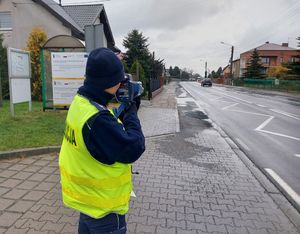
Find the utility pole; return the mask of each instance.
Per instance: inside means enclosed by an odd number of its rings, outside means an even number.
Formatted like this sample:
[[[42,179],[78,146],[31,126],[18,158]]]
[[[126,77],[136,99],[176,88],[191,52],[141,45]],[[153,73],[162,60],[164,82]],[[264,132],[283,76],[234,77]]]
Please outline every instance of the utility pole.
[[[205,63],[205,78],[207,78],[207,60]]]
[[[230,81],[232,86],[233,78],[233,61],[234,47],[233,45],[226,43],[222,41],[221,44],[223,44],[231,46],[231,50],[230,63]]]
[[[230,77],[233,81],[233,57],[234,51],[234,47],[232,44],[231,48],[231,52],[230,63]]]

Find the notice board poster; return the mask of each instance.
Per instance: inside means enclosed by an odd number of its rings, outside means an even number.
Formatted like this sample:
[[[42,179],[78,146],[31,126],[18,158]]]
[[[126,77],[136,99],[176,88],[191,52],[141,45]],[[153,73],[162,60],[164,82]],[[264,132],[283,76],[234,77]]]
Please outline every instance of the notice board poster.
[[[52,52],[51,55],[52,82],[53,92],[53,106],[69,106],[77,92],[78,88],[82,85],[85,78],[85,69],[87,61],[88,55],[87,53],[79,52]]]
[[[30,54],[29,52],[13,48],[7,48],[8,59],[9,79],[10,95],[10,99],[13,104],[25,102],[31,102],[31,73]]]
[[[31,77],[30,70],[30,65],[31,67],[30,60],[30,56],[29,52],[25,51],[23,51],[11,48],[10,50],[11,72],[11,77],[15,78],[20,77],[22,78],[27,77]]]

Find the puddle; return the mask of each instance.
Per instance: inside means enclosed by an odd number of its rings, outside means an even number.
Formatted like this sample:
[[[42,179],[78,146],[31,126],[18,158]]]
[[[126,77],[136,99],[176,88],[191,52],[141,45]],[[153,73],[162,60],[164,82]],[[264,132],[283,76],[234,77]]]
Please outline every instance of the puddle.
[[[187,112],[186,115],[190,117],[199,119],[203,120],[204,119],[208,119],[208,116],[201,111],[189,111],[191,112]]]
[[[200,156],[204,152],[209,152],[214,149],[211,148],[197,145],[196,145],[191,142],[185,140],[186,136],[185,135],[184,137],[182,133],[180,134],[176,134],[175,136],[171,136],[167,137],[164,141],[157,141],[158,144],[159,142],[161,152],[174,157],[180,160],[187,162],[192,158],[196,156]]]

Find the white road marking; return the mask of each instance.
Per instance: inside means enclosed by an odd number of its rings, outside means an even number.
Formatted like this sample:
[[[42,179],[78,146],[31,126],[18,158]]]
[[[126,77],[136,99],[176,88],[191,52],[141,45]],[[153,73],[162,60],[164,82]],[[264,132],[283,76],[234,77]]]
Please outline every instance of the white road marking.
[[[230,110],[233,112],[237,112],[242,113],[255,115],[260,116],[270,117],[270,115],[263,114],[251,112],[244,111],[238,110]]]
[[[235,99],[245,102],[249,104],[253,104],[253,103],[243,99],[236,97],[226,94],[225,94],[222,92],[221,91],[222,95]],[[217,92],[219,92],[218,90]]]
[[[224,95],[229,97],[235,99],[245,102],[249,104],[253,104],[253,103],[243,99],[232,96],[231,95],[223,94]]]
[[[300,138],[295,137],[279,133],[265,130],[261,130],[265,127],[274,119],[274,116],[263,114],[251,112],[244,111],[238,110],[229,110],[233,112],[237,112],[254,115],[261,116],[270,117],[266,120],[254,130],[268,134],[274,135],[287,138],[294,140],[300,141]],[[300,117],[294,115],[289,113],[283,112],[279,110],[273,109],[271,109],[271,111],[282,114],[288,116],[292,118],[299,119]],[[251,102],[249,102],[245,100],[230,96],[231,95],[222,94],[236,99],[241,100],[250,104],[254,104]],[[225,106],[225,109],[227,109],[231,106],[233,105],[233,104],[231,105],[226,108]],[[190,93],[187,89],[186,91]],[[245,149],[247,147],[246,145]]]
[[[300,138],[295,137],[283,134],[278,133],[265,130],[258,130],[258,131],[266,133],[273,135],[279,136],[295,140],[300,141]]]
[[[248,151],[251,151],[249,147],[242,141],[238,138],[236,138],[236,140],[242,147]]]
[[[260,105],[262,104],[257,104],[257,106],[265,108],[268,106]]]
[[[230,108],[239,104],[240,103],[235,103],[233,104],[232,104],[228,106],[222,108],[222,110],[225,110]]]
[[[284,115],[295,119],[300,120],[300,117],[293,114],[289,113],[279,110],[274,109],[270,109],[271,111]]]
[[[295,140],[300,141],[300,138],[295,137],[279,133],[265,130],[261,130],[268,125],[274,118],[274,116],[271,116],[259,126],[255,129],[257,131],[269,134],[283,137]]]
[[[275,116],[271,116],[254,130],[259,131],[263,128],[268,124],[269,124],[269,123],[274,117]]]
[[[295,157],[300,157],[300,154],[295,154]]]
[[[298,205],[300,205],[300,197],[286,182],[275,172],[271,169],[267,168],[264,169],[270,174],[268,175],[272,176],[275,181],[287,192]]]
[[[210,99],[210,101],[216,101],[222,99],[224,97],[217,97],[219,98]]]

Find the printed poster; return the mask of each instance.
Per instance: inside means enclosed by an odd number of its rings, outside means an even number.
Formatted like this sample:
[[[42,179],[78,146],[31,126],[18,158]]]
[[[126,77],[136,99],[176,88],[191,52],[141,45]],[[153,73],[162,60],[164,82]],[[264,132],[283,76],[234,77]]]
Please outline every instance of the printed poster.
[[[87,53],[79,52],[55,52],[51,53],[52,75],[53,99],[53,106],[69,106],[77,92],[79,87],[82,86],[85,78],[85,69],[87,61],[88,55]]]

